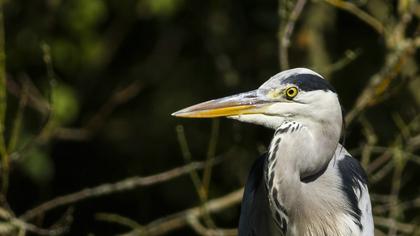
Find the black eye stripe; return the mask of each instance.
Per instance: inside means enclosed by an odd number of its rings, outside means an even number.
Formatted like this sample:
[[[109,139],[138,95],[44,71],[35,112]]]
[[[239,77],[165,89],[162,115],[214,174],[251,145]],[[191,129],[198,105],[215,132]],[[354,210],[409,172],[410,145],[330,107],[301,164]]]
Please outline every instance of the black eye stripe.
[[[311,91],[318,90],[331,91],[335,93],[336,93],[336,91],[332,85],[326,80],[316,75],[312,74],[295,74],[281,81],[282,84],[293,84],[297,86],[300,90],[305,91]]]

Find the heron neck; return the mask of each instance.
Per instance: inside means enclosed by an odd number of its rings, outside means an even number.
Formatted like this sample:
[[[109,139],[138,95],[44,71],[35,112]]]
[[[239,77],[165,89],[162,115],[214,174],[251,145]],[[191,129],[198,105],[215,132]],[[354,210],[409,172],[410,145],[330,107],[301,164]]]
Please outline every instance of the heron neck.
[[[296,172],[296,174],[300,179],[317,174],[325,168],[333,157],[340,138],[341,130],[341,124],[335,125],[333,122],[329,124],[321,124],[316,122],[294,121],[285,121],[276,131],[270,147],[270,154],[277,162],[276,169],[282,173]]]
[[[340,137],[341,127],[332,125],[319,125],[316,123],[292,121],[286,121],[277,129],[270,146],[266,169],[266,181],[269,194],[269,202],[274,206],[279,205],[283,206],[284,211],[288,211],[301,194],[301,187],[305,179],[317,178],[321,175],[334,155]],[[281,206],[276,208],[281,210]]]

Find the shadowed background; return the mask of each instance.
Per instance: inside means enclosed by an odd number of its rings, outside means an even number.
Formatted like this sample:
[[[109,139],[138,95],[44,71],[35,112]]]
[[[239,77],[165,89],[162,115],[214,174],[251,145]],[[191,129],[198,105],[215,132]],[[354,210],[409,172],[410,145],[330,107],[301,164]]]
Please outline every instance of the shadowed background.
[[[2,153],[2,174],[5,161],[11,165],[8,177],[2,176],[2,209],[18,217],[37,205],[60,196],[105,183],[111,183],[133,176],[148,176],[196,161],[215,160],[213,168],[190,173],[166,182],[74,202],[50,210],[24,220],[39,228],[34,229],[10,223],[14,216],[2,218],[11,227],[0,230],[14,236],[18,231],[39,236],[44,228],[48,234],[87,235],[113,235],[141,229],[140,225],[201,204],[209,199],[219,198],[243,186],[252,162],[266,150],[273,132],[264,128],[225,119],[215,120],[184,120],[171,117],[172,112],[199,102],[257,88],[271,76],[288,67],[308,67],[324,75],[336,88],[347,115],[346,147],[367,169],[371,183],[370,188],[378,235],[414,235],[419,233],[420,191],[418,184],[420,157],[420,84],[419,80],[420,4],[411,0],[389,1],[382,0],[270,1],[233,0],[229,1],[151,0],[74,0],[70,1],[52,0],[39,1],[17,0],[3,3],[5,51],[6,56],[7,106],[4,125],[7,150]],[[208,229],[236,228],[239,215],[239,204],[231,204],[218,214],[205,214],[200,224],[206,229],[201,232],[192,222],[166,233],[172,235],[212,234]]]

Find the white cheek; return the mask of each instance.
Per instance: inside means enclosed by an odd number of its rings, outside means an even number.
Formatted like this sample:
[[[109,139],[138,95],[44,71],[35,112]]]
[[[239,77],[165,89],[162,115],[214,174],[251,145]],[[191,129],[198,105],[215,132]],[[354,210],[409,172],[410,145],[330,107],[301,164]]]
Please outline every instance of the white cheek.
[[[229,116],[228,118],[237,120],[243,122],[255,124],[264,126],[265,127],[273,129],[277,129],[284,121],[283,117],[265,115],[263,114],[245,114],[247,115]]]
[[[290,102],[281,102],[273,104],[266,109],[265,113],[268,114],[275,116],[289,117],[293,117],[295,115],[300,113],[300,109],[302,108],[302,104]]]

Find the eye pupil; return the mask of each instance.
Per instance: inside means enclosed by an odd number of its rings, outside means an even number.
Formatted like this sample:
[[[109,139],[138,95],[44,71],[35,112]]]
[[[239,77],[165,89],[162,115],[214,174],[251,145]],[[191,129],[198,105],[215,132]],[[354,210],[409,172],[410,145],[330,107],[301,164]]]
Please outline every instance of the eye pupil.
[[[288,99],[291,99],[297,95],[298,91],[295,87],[292,87],[286,90],[286,94]]]

